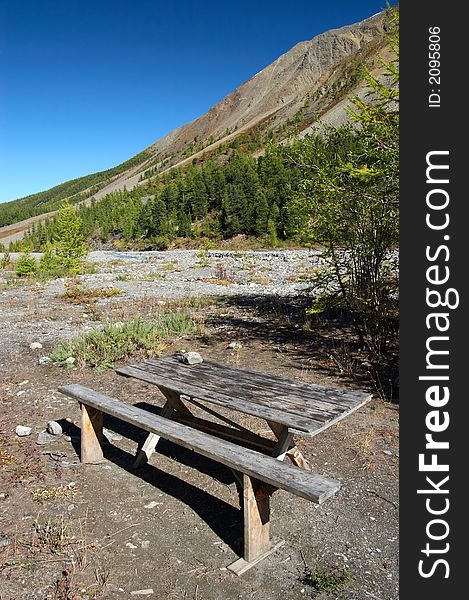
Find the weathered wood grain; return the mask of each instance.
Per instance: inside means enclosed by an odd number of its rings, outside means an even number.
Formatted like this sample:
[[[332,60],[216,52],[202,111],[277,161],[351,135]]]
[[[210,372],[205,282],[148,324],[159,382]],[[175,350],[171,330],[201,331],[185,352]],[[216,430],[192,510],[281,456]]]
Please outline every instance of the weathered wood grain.
[[[366,393],[305,382],[265,373],[244,369],[207,360],[199,365],[191,365],[190,368],[196,367],[213,375],[219,374],[226,380],[230,379],[237,383],[253,384],[258,387],[262,387],[266,390],[276,389],[276,393],[284,393],[290,396],[297,396],[300,400],[307,396],[313,399],[317,397],[321,402],[325,402],[354,405],[362,402],[364,398],[371,395]],[[172,365],[182,370],[188,366],[180,363],[177,356],[173,355],[153,359],[149,359],[147,363]]]
[[[133,378],[160,386],[171,386],[172,389],[182,395],[185,395],[230,409],[234,409],[240,412],[264,419],[269,419],[283,424],[293,428],[306,435],[316,430],[324,425],[324,421],[316,422],[308,418],[296,415],[292,415],[283,411],[265,406],[261,406],[245,400],[238,398],[234,401],[232,397],[216,391],[207,390],[191,385],[180,379],[169,379],[168,377],[149,372],[145,370],[129,366],[116,369],[118,374]]]
[[[257,452],[220,439],[187,426],[148,412],[77,384],[72,384],[58,388],[60,392],[77,400],[88,407],[111,415],[182,446],[193,450],[205,456],[270,485],[280,488],[317,503],[322,502],[336,493],[340,487],[339,483],[333,479],[308,472]]]
[[[89,405],[81,404],[81,463],[97,464],[104,461],[102,450],[103,430],[103,414],[98,407],[93,407]]]
[[[243,502],[244,524],[244,559],[249,562],[270,549],[270,497],[268,493],[265,493],[258,481],[253,480],[250,476],[243,474]]]

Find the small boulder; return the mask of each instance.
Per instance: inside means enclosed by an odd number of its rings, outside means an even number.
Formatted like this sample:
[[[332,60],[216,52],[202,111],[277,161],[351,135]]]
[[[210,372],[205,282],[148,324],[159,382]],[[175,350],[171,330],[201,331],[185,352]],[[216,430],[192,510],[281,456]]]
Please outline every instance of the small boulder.
[[[52,420],[47,423],[46,431],[50,434],[55,436],[59,436],[63,433],[61,425],[55,421]]]
[[[186,364],[190,365],[199,364],[203,362],[203,359],[201,355],[197,352],[188,352],[181,355],[180,361]]]
[[[41,365],[47,364],[51,362],[51,358],[48,356],[40,356],[38,360],[38,364]]]
[[[229,343],[227,347],[229,349],[237,350],[242,348],[242,344],[238,342],[234,341],[234,342]]]
[[[6,547],[10,545],[10,539],[8,535],[6,533],[0,532],[0,548],[2,548]]]
[[[71,356],[72,357],[68,357],[65,361],[65,363],[70,365],[74,364],[76,360],[75,358]]]
[[[16,433],[19,437],[23,437],[28,436],[32,433],[32,428],[27,426],[18,425],[15,430]]]
[[[35,349],[42,349],[43,347],[43,345],[41,343],[37,342],[32,342],[29,347],[34,350]]]
[[[51,434],[46,430],[42,430],[38,435],[36,442],[36,444],[40,445],[44,445],[48,444],[57,440],[60,436],[55,435]]]

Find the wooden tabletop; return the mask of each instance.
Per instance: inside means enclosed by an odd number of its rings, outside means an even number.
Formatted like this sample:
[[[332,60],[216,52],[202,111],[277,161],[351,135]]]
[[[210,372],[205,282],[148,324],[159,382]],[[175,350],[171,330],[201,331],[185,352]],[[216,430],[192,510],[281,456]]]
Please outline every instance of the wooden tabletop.
[[[371,398],[371,394],[323,386],[238,368],[209,361],[194,365],[187,365],[181,362],[178,356],[167,356],[116,369],[117,374],[138,379],[173,391],[181,395],[207,402],[280,424],[288,427],[291,432],[311,436],[318,433],[357,409]]]

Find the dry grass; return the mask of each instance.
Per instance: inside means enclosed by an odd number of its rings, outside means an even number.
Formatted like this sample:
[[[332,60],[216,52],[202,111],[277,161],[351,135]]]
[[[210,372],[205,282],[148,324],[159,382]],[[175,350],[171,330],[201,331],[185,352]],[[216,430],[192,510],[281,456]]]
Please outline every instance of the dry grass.
[[[69,284],[65,284],[66,290],[63,294],[59,295],[58,297],[63,300],[75,303],[86,303],[95,302],[100,299],[104,299],[116,296],[123,293],[123,291],[117,288],[91,288],[87,286],[83,286],[75,282]]]
[[[66,486],[62,485],[61,486],[45,488],[40,488],[34,489],[31,493],[34,501],[40,504],[42,504],[47,501],[52,500],[59,498],[69,497],[75,495],[78,491],[75,486],[69,485]]]

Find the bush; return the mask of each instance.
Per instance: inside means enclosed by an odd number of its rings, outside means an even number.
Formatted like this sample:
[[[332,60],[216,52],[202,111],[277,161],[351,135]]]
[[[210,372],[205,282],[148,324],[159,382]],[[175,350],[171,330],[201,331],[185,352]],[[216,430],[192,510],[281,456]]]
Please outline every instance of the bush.
[[[66,366],[68,357],[74,357],[77,361],[87,363],[101,371],[113,366],[116,361],[124,359],[133,355],[158,355],[163,348],[164,341],[171,335],[181,335],[197,333],[198,327],[187,311],[163,313],[159,318],[152,321],[144,321],[140,319],[134,319],[118,325],[106,325],[103,330],[94,330],[80,336],[69,342],[58,345],[50,355],[53,362]]]
[[[33,275],[37,272],[37,264],[35,259],[28,253],[24,253],[18,260],[16,264],[16,272],[19,277],[25,277]]]
[[[4,269],[8,267],[9,266],[11,262],[11,258],[10,253],[7,249],[4,249],[2,259],[0,263],[0,268]]]
[[[60,270],[59,260],[56,253],[55,249],[52,244],[48,243],[42,256],[40,260],[40,270],[43,272],[51,275],[58,274]]]
[[[153,238],[152,239],[152,244],[155,250],[162,251],[166,250],[168,249],[170,245],[170,241],[168,237],[166,236],[157,236]]]

